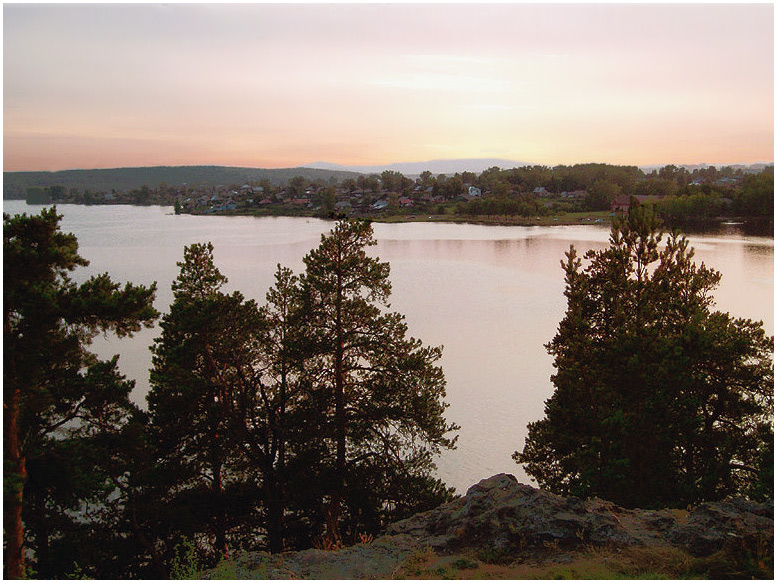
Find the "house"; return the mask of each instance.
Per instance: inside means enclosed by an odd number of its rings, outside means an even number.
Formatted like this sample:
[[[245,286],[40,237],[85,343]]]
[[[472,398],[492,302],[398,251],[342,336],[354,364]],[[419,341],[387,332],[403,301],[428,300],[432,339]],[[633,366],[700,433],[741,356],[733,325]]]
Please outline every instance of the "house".
[[[480,197],[482,193],[481,189],[477,187],[473,186],[469,186],[468,191],[468,196],[471,197]]]
[[[543,196],[547,194],[548,194],[548,192],[545,187],[540,186],[535,188],[534,187],[533,194],[536,196]]]
[[[618,212],[627,212],[630,208],[632,201],[635,201],[639,204],[654,204],[663,199],[666,195],[620,195],[615,197],[611,203],[611,212],[615,213]]]
[[[383,210],[388,207],[389,204],[387,200],[383,199],[376,202],[371,206],[376,210]]]
[[[585,190],[576,190],[574,191],[564,191],[560,194],[562,198],[571,199],[584,199],[588,196],[588,192]]]
[[[620,195],[615,197],[611,203],[611,212],[615,213],[620,212],[626,212],[630,209],[631,201],[632,196],[628,195]]]
[[[398,200],[399,205],[403,207],[410,207],[414,205],[413,201],[409,198],[405,197],[400,197]]]

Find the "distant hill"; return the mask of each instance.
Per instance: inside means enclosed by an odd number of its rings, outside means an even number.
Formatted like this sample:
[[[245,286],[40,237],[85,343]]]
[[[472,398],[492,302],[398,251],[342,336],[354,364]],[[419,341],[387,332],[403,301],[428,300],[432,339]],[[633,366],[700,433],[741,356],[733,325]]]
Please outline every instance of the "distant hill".
[[[363,174],[379,174],[386,170],[397,171],[409,177],[419,176],[423,171],[428,170],[434,175],[443,174],[450,175],[467,171],[479,174],[485,170],[494,166],[504,169],[511,169],[536,164],[531,162],[491,158],[477,158],[475,159],[440,159],[417,162],[404,162],[382,165],[343,165],[322,161],[306,164],[306,167],[333,170],[357,172]],[[683,167],[691,171],[698,168],[706,168],[710,166],[714,166],[719,169],[725,166],[730,166],[736,169],[742,169],[746,172],[759,172],[769,165],[773,165],[773,161],[768,163],[740,164],[674,164],[679,167]],[[645,172],[660,169],[670,163],[638,166]]]
[[[52,172],[3,172],[3,199],[17,199],[24,198],[28,188],[33,187],[63,186],[68,189],[75,188],[81,191],[87,189],[96,192],[127,191],[139,188],[144,185],[155,187],[163,183],[170,186],[191,185],[206,185],[211,186],[239,184],[267,179],[274,185],[285,185],[294,176],[303,176],[309,180],[319,180],[328,181],[333,178],[338,182],[348,178],[357,178],[359,173],[332,169],[301,168],[269,169],[217,166],[161,166],[151,167],[80,170],[71,170]]]
[[[386,170],[399,172],[409,177],[418,175],[427,170],[435,175],[442,174],[450,175],[467,171],[479,174],[485,170],[495,166],[506,169],[530,165],[526,162],[491,158],[479,158],[477,159],[441,159],[417,162],[403,162],[384,165],[347,166],[326,162],[316,162],[306,165],[307,167],[332,170],[349,171],[370,174],[374,173],[379,174]]]

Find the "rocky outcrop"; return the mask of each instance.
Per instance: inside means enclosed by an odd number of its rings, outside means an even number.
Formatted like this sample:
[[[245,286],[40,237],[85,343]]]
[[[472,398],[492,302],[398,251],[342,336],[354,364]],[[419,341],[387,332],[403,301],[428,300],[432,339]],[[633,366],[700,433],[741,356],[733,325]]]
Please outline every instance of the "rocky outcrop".
[[[421,549],[432,549],[440,555],[474,553],[484,549],[504,557],[526,557],[538,552],[548,555],[548,548],[560,554],[595,545],[636,546],[667,546],[680,548],[694,556],[708,556],[735,542],[756,539],[768,548],[773,546],[773,503],[760,504],[742,499],[703,504],[689,511],[672,509],[655,511],[622,508],[604,500],[563,497],[517,482],[513,475],[499,474],[472,486],[463,497],[389,526],[384,535],[369,544],[357,545],[338,551],[307,550],[272,556],[260,553],[248,553],[240,558],[242,571],[231,573],[232,577],[343,579],[391,577],[402,562]]]
[[[773,503],[761,504],[739,498],[726,501],[701,505],[690,512],[686,520],[677,523],[667,533],[667,539],[671,544],[683,547],[696,556],[707,556],[723,548],[726,544],[758,538],[771,549],[773,545],[774,534],[773,525]]]
[[[464,496],[430,511],[419,514],[390,526],[387,530],[388,535],[408,534],[440,551],[454,551],[488,544],[497,549],[512,552],[553,542],[567,548],[585,543],[627,545],[643,545],[664,543],[682,547],[695,555],[708,555],[720,549],[733,538],[767,534],[773,541],[773,503],[760,504],[740,499],[704,504],[690,511],[669,510],[651,511],[626,509],[596,498],[585,500],[572,497],[562,497],[518,482],[512,475],[500,474],[472,486]]]

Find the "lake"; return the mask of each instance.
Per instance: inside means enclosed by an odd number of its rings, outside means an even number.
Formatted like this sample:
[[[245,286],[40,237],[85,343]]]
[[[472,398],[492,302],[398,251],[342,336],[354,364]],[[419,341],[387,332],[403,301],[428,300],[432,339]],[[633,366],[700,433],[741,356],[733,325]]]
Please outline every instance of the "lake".
[[[581,255],[588,249],[606,247],[610,229],[600,226],[509,227],[433,223],[373,224],[378,244],[369,253],[391,263],[391,308],[405,315],[410,333],[428,345],[444,345],[442,364],[447,380],[447,419],[461,425],[457,450],[444,453],[438,461],[438,476],[461,493],[479,480],[504,471],[528,483],[529,478],[510,456],[524,445],[527,424],[542,417],[544,402],[552,393],[552,360],[542,346],[552,339],[566,308],[561,260],[572,243]],[[279,217],[174,216],[170,207],[95,206],[61,205],[62,229],[79,237],[80,253],[92,263],[76,272],[76,280],[107,271],[115,281],[142,284],[158,283],[157,308],[165,313],[172,299],[170,285],[177,275],[185,244],[212,241],[216,265],[229,280],[226,291],[238,290],[263,304],[278,262],[300,274],[304,255],[319,244],[321,234],[328,232],[334,223],[315,219]],[[717,308],[735,316],[762,320],[768,334],[774,335],[774,237],[746,235],[741,225],[732,224],[688,238],[696,251],[696,260],[724,273],[716,294]],[[132,339],[98,338],[94,348],[103,357],[120,354],[120,369],[137,383],[131,398],[145,408],[151,355],[148,349],[158,331],[146,329]],[[4,200],[4,212],[37,214],[42,207]]]

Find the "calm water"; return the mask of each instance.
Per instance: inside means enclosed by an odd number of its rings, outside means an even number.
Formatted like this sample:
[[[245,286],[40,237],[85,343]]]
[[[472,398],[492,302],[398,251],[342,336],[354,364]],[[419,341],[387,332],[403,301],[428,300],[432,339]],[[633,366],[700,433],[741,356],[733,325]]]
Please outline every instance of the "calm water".
[[[570,244],[575,244],[581,256],[586,249],[606,247],[609,231],[600,227],[492,227],[469,225],[417,223],[413,224],[374,224],[378,244],[370,252],[391,263],[392,309],[406,315],[410,333],[428,344],[445,346],[442,364],[448,383],[448,419],[461,425],[458,449],[444,454],[438,462],[440,478],[461,492],[479,480],[500,472],[512,473],[522,481],[530,481],[523,471],[509,456],[524,443],[527,423],[542,417],[544,400],[551,395],[552,361],[542,346],[552,338],[564,313],[563,276],[559,263]],[[228,277],[227,292],[237,289],[263,303],[278,262],[300,273],[304,254],[319,244],[320,235],[329,231],[333,224],[315,219],[175,216],[170,207],[88,206],[60,205],[63,229],[78,236],[81,254],[92,262],[89,268],[75,272],[82,277],[108,271],[114,280],[145,284],[158,281],[157,309],[165,313],[172,298],[170,284],[177,275],[185,244],[213,241],[217,266]],[[737,225],[729,225],[713,233],[688,237],[696,251],[696,260],[723,272],[723,280],[715,295],[718,308],[739,317],[763,320],[767,333],[774,335],[774,243],[771,237],[746,236]],[[151,357],[148,348],[157,332],[149,329],[129,340],[101,339],[94,346],[103,357],[120,354],[120,368],[137,382],[132,398],[144,407]],[[4,213],[38,213],[41,207],[19,201],[4,201]]]

